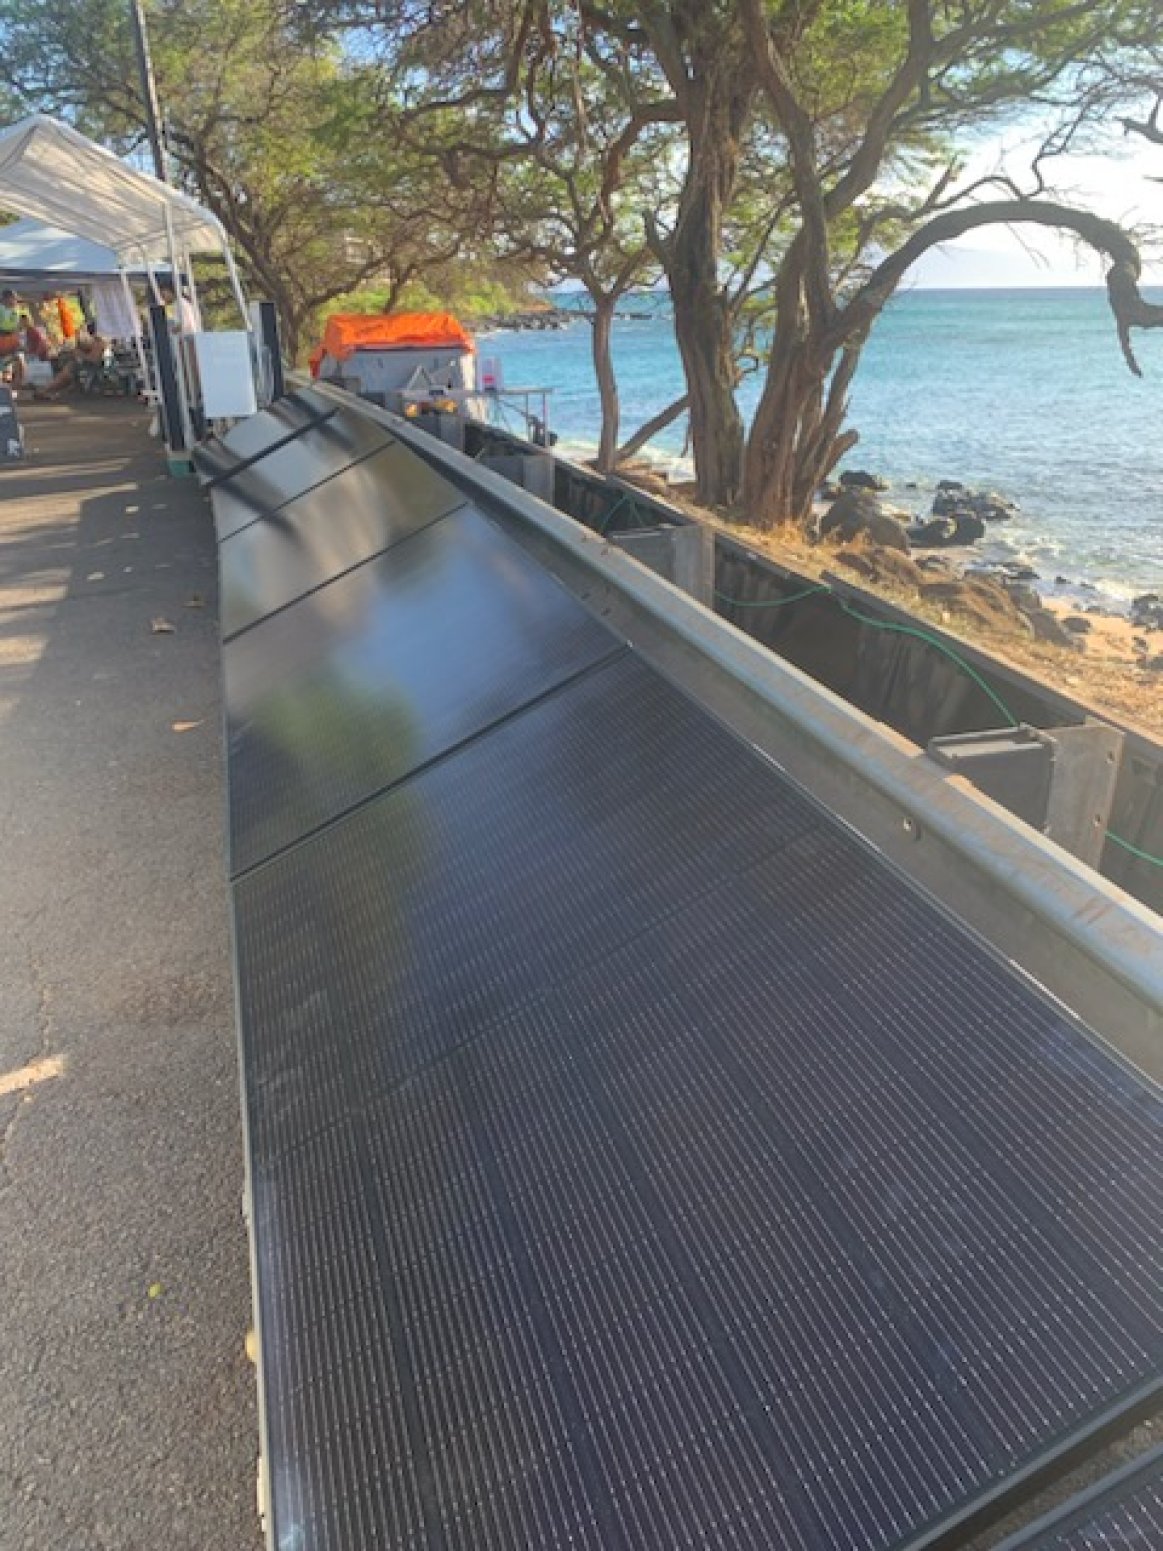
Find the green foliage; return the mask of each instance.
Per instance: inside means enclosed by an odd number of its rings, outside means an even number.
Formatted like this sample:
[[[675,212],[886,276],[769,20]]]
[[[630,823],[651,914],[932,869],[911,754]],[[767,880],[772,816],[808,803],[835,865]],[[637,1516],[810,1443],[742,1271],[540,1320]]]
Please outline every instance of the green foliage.
[[[384,286],[367,286],[334,298],[323,311],[322,318],[333,312],[373,313],[387,311],[449,311],[467,323],[536,309],[544,304],[535,290],[518,279],[510,282],[498,279],[475,279],[471,274],[459,273],[454,266],[448,266],[435,276],[412,279],[395,296]]]
[[[451,261],[473,220],[471,189],[460,199],[442,184],[429,157],[377,131],[382,112],[377,81],[333,39],[290,22],[280,0],[152,0],[147,21],[174,176],[222,220],[253,290],[276,301],[291,354],[299,354],[321,311],[332,299],[372,278],[392,292],[429,265]],[[0,66],[7,91],[21,109],[64,113],[82,129],[126,152],[142,145],[145,118],[125,0],[0,0]]]

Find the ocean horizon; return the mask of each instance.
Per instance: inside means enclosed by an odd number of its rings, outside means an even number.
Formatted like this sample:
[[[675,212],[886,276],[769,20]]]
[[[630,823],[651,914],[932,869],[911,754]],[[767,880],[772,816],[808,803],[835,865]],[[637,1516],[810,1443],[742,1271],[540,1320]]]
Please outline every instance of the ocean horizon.
[[[862,440],[840,467],[868,469],[891,481],[885,500],[910,512],[927,513],[938,480],[957,479],[972,487],[996,490],[1020,504],[1012,521],[994,525],[972,553],[982,560],[1028,564],[1048,593],[1125,607],[1135,595],[1163,587],[1163,331],[1133,336],[1144,378],[1133,377],[1123,360],[1103,286],[1050,286],[1034,288],[916,287],[895,297],[872,335],[853,388],[849,421]],[[506,382],[551,386],[551,421],[563,452],[584,458],[597,447],[601,411],[591,362],[589,324],[582,318],[563,329],[542,332],[498,331],[481,341],[481,354],[500,358]],[[615,323],[614,353],[623,410],[622,439],[682,392],[684,380],[664,292],[637,292],[627,297],[623,310],[658,314]],[[679,421],[652,444],[651,455],[672,478],[691,477],[685,424]],[[749,420],[760,390],[754,377],[740,388],[740,406]],[[557,306],[577,305],[577,292],[550,297]],[[1163,301],[1163,291],[1148,287],[1145,293]]]

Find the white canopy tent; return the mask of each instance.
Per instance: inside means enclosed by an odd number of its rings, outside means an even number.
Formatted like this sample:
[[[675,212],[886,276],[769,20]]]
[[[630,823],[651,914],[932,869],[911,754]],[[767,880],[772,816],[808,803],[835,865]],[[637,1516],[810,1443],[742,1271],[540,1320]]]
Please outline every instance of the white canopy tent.
[[[219,221],[185,194],[132,167],[66,124],[42,115],[34,115],[0,132],[0,204],[14,213],[39,219],[113,249],[122,265],[133,267],[170,260],[174,249],[188,253],[224,252],[229,247]]]
[[[32,219],[22,219],[0,228],[0,279],[12,284],[24,281],[41,281],[63,285],[101,279],[116,279],[123,267],[113,249],[78,235]],[[140,272],[144,267],[139,264],[133,268]]]
[[[218,252],[224,258],[232,289],[248,334],[251,326],[245,298],[226,234],[217,218],[184,193],[126,163],[67,124],[43,115],[33,115],[0,132],[0,208],[44,222],[113,251],[125,288],[129,272],[167,268],[193,285],[190,255]],[[189,406],[186,392],[182,390],[180,406],[189,444]]]

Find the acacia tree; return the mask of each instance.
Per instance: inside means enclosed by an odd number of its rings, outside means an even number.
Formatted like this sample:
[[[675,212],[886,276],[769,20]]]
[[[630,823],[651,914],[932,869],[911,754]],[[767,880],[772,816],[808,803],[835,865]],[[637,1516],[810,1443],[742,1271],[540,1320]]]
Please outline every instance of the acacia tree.
[[[794,194],[785,251],[774,273],[774,330],[761,397],[748,439],[743,494],[748,519],[764,525],[783,520],[807,521],[817,485],[856,440],[856,431],[845,427],[849,391],[870,331],[911,266],[930,248],[986,225],[1030,223],[1067,230],[1108,258],[1107,290],[1126,361],[1136,372],[1130,330],[1163,326],[1163,308],[1144,301],[1139,291],[1140,263],[1134,242],[1117,225],[1042,196],[981,186],[959,187],[952,158],[935,176],[927,195],[909,200],[885,191],[886,182],[901,170],[901,159],[955,130],[982,123],[1011,105],[1041,98],[1078,66],[1144,21],[1141,7],[1052,0],[1033,6],[978,0],[952,8],[925,0],[908,0],[907,6],[818,4],[808,24],[791,41],[766,0],[738,0],[766,106],[783,137]]]
[[[708,504],[727,504],[738,496],[742,464],[743,424],[736,397],[735,318],[722,274],[724,229],[735,192],[757,85],[747,42],[732,0],[671,0],[635,8],[636,20],[622,23],[608,9],[582,4],[583,18],[622,44],[648,50],[674,97],[685,139],[681,187],[671,223],[656,216],[649,220],[653,247],[666,274],[689,398],[690,433],[699,497]]]
[[[288,354],[296,356],[318,313],[328,302],[374,277],[396,291],[420,269],[455,255],[474,220],[472,199],[455,200],[431,178],[431,170],[402,148],[366,136],[369,83],[326,37],[308,34],[273,0],[161,0],[148,8],[151,45],[164,110],[172,176],[219,217],[253,286],[276,303]],[[146,117],[124,0],[0,0],[0,79],[20,107],[62,114],[89,132],[128,151],[142,141]]]
[[[597,467],[607,473],[618,463],[621,407],[611,345],[615,315],[628,290],[656,279],[657,265],[647,239],[643,212],[665,201],[670,127],[678,113],[673,103],[625,89],[633,66],[624,59],[615,71],[607,58],[599,68],[586,54],[583,39],[577,33],[557,36],[553,49],[537,51],[525,66],[518,109],[510,115],[504,142],[507,153],[498,180],[497,229],[500,242],[517,256],[533,258],[554,279],[574,279],[584,288],[592,307],[592,356],[602,411]],[[683,399],[650,423],[652,433],[683,411]]]
[[[669,285],[689,398],[691,436],[700,491],[712,503],[738,494],[744,430],[735,397],[734,317],[722,273],[724,225],[735,191],[757,84],[734,0],[474,0],[305,0],[305,9],[324,26],[357,29],[363,50],[374,52],[398,102],[442,123],[443,150],[450,168],[472,166],[484,154],[520,158],[559,178],[564,165],[547,170],[549,113],[556,118],[569,99],[544,97],[550,62],[576,57],[592,82],[602,79],[601,102],[615,117],[599,138],[597,114],[588,115],[591,150],[616,157],[623,132],[627,153],[654,125],[676,125],[676,146],[660,153],[658,167],[677,182],[675,196],[636,212]],[[590,233],[611,256],[597,287],[604,292],[621,269],[613,250],[634,251],[633,223],[619,211],[615,220],[602,213]],[[497,151],[497,119],[508,111],[525,130]],[[576,225],[565,188],[561,190],[563,218]],[[787,0],[790,18],[799,0]]]

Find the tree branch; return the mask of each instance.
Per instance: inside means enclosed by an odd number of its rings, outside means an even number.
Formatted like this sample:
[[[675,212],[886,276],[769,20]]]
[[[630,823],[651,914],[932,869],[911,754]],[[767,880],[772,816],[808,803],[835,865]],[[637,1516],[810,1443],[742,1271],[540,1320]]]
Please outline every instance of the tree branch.
[[[941,214],[912,234],[902,246],[883,260],[838,317],[829,344],[838,350],[853,333],[865,329],[874,321],[911,266],[928,250],[984,226],[999,224],[1032,224],[1074,233],[1091,248],[1112,260],[1106,278],[1108,298],[1115,320],[1120,346],[1129,369],[1137,376],[1143,376],[1130,341],[1130,330],[1163,328],[1163,304],[1150,303],[1140,294],[1141,258],[1133,239],[1117,224],[1086,211],[1046,201],[1014,200],[989,202]]]
[[[685,412],[689,405],[689,395],[684,394],[646,422],[618,449],[615,455],[615,464],[623,463],[640,451],[650,440]]]

